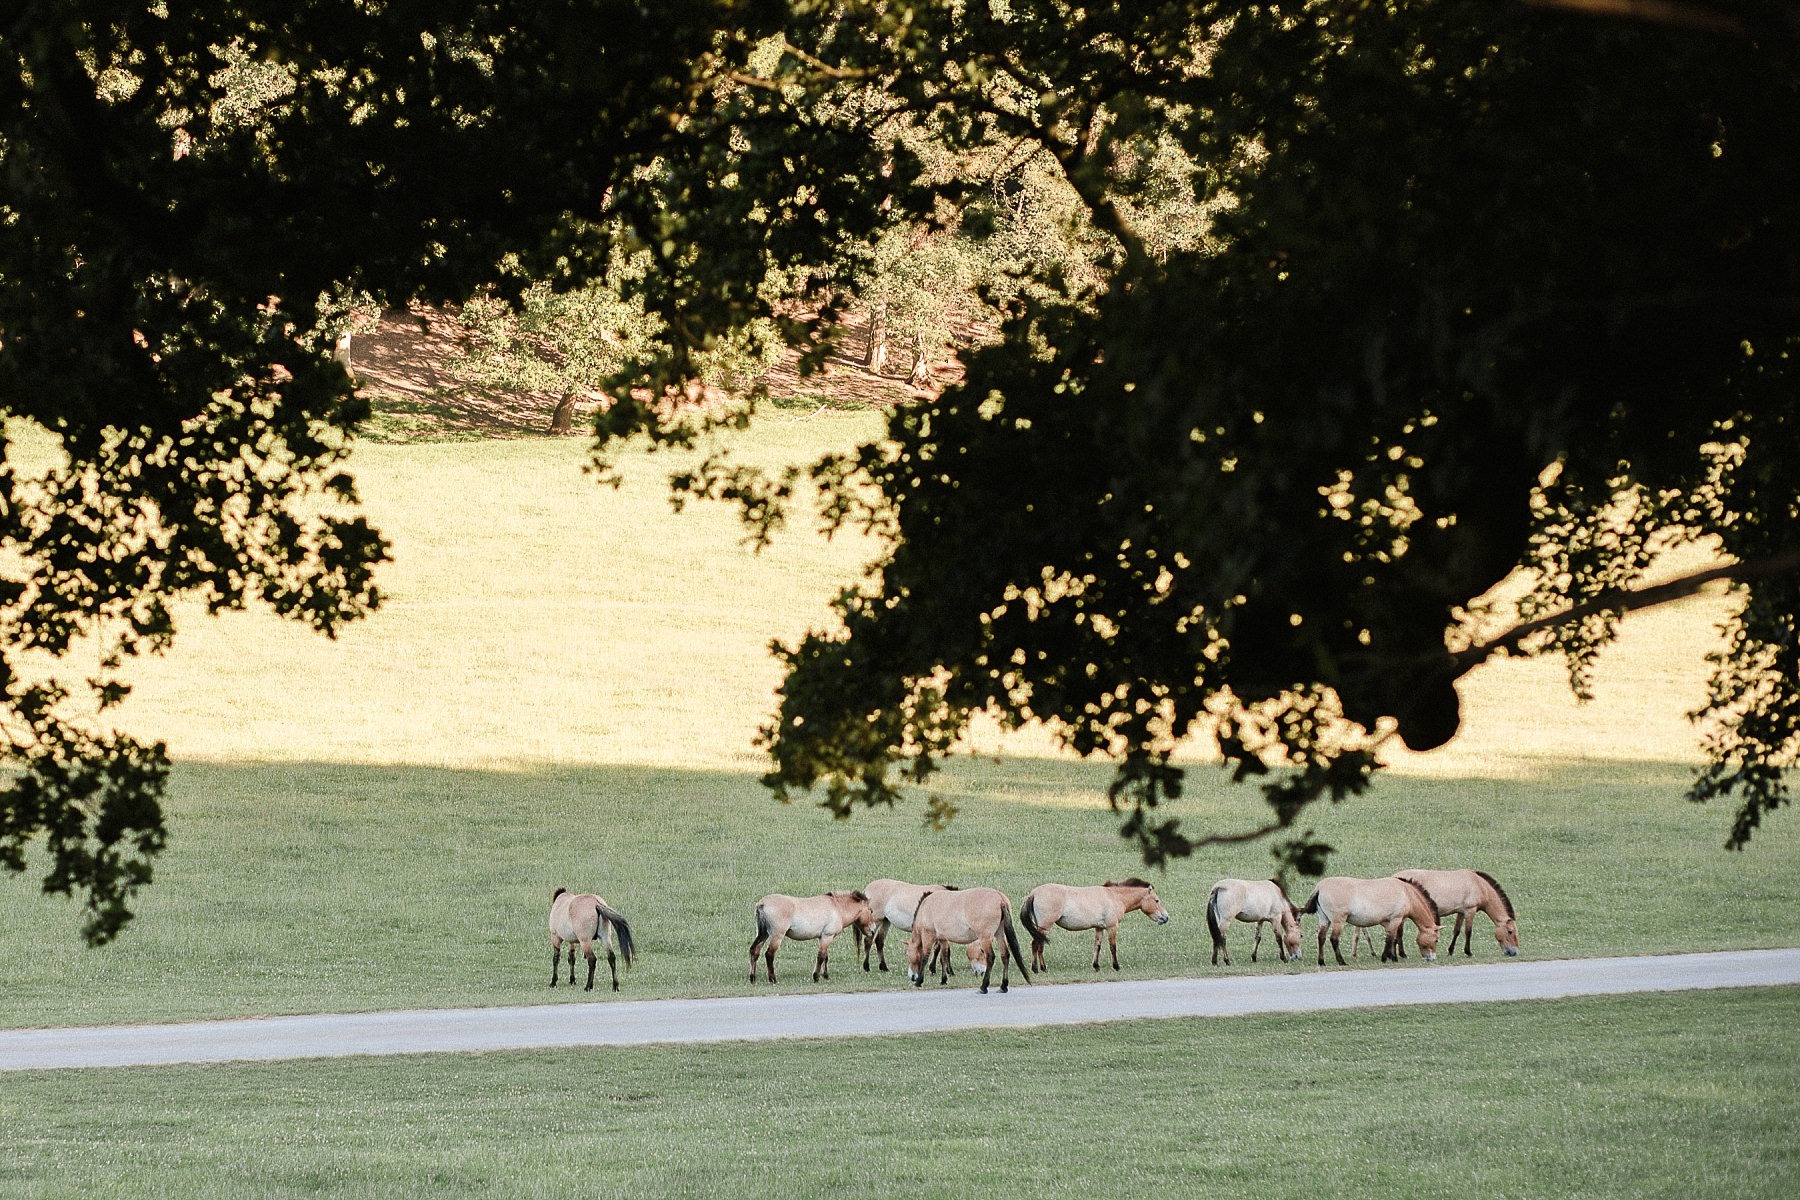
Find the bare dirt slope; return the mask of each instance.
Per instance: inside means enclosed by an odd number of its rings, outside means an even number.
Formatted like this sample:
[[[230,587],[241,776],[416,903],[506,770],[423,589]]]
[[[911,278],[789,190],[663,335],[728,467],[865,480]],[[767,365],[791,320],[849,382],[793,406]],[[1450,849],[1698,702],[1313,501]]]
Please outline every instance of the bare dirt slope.
[[[355,336],[352,365],[364,395],[371,400],[376,411],[364,435],[376,441],[455,440],[533,436],[548,434],[555,396],[510,392],[477,384],[459,362],[466,348],[464,331],[452,312],[420,308],[384,312],[373,329]],[[802,378],[796,355],[790,354],[761,380],[773,402],[783,407],[878,408],[912,399],[918,394],[904,376],[867,371],[856,353],[866,339],[866,317],[851,320],[843,347],[829,358],[822,372]],[[961,367],[946,350],[942,361],[934,364],[934,386],[941,387],[960,376]],[[577,404],[575,433],[584,435],[598,399],[590,398]],[[903,371],[907,356],[897,355]]]

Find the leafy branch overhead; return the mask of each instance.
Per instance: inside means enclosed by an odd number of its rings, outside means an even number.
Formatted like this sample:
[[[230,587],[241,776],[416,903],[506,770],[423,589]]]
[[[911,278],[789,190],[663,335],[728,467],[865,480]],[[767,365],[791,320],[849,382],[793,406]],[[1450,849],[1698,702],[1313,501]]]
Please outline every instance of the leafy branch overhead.
[[[1,864],[18,871],[41,842],[48,888],[84,896],[95,941],[117,933],[163,839],[164,750],[102,729],[127,657],[166,646],[184,601],[220,611],[260,602],[329,634],[376,605],[385,542],[358,514],[344,455],[365,409],[331,350],[348,303],[469,302],[533,387],[605,390],[598,437],[685,446],[748,419],[748,405],[692,404],[698,386],[787,345],[820,362],[857,296],[885,301],[915,339],[941,335],[944,296],[983,307],[961,383],[891,412],[885,438],[811,467],[831,522],[860,522],[885,540],[867,579],[839,603],[840,624],[785,647],[781,708],[765,734],[778,792],[820,788],[833,810],[895,801],[899,782],[926,779],[978,711],[1051,725],[1076,752],[1115,757],[1124,829],[1151,861],[1279,830],[1284,863],[1316,869],[1322,849],[1295,829],[1308,804],[1366,788],[1383,737],[1434,748],[1459,727],[1455,681],[1488,652],[1562,652],[1578,684],[1668,547],[1708,539],[1745,597],[1713,677],[1697,795],[1740,799],[1735,845],[1786,798],[1800,715],[1793,360],[1800,323],[1800,42],[1781,2],[1625,6],[1651,18],[1596,16],[1581,2],[1214,3],[897,5],[809,0],[672,0],[654,5],[365,4],[357,0],[49,0],[0,15],[0,540]],[[1164,807],[1182,788],[1172,747],[1209,733],[1237,778],[1260,781],[1272,806],[1262,829],[1188,831]],[[1536,582],[1520,613],[1531,635],[1473,651],[1461,624],[1472,602],[1520,568]],[[684,486],[740,498],[766,534],[799,484],[713,460]],[[69,649],[99,640],[101,672],[65,681]],[[26,651],[66,666],[27,673]]]
[[[1113,244],[1092,287],[1025,295],[1005,310],[1001,339],[969,354],[962,384],[891,415],[886,439],[838,475],[888,511],[889,546],[864,587],[840,601],[841,625],[785,647],[782,710],[765,732],[778,793],[821,787],[832,810],[896,802],[899,782],[925,780],[977,712],[1050,724],[1074,750],[1120,761],[1112,798],[1150,862],[1293,827],[1309,803],[1367,787],[1388,735],[1419,751],[1443,745],[1460,726],[1455,680],[1495,652],[1559,651],[1578,682],[1624,612],[1660,595],[1644,586],[1663,550],[1704,540],[1733,562],[1716,573],[1747,593],[1702,718],[1710,760],[1692,795],[1738,795],[1734,847],[1788,795],[1782,780],[1800,745],[1794,362],[1800,315],[1800,164],[1790,137],[1800,106],[1795,40],[1447,1],[1439,3],[1131,6],[1099,11],[1037,3],[841,23],[812,53],[824,62],[885,63],[884,88],[915,112],[959,116],[964,145],[1035,141]],[[1271,816],[1259,830],[1191,832],[1166,813],[1183,777],[1168,759],[1178,740],[1209,733],[1237,779],[1261,778]],[[1182,150],[1177,179],[1211,216],[1203,237],[1153,255],[1132,205],[1165,146]],[[1520,569],[1534,581],[1516,634],[1469,649],[1462,622],[1475,600]],[[1321,848],[1303,834],[1280,843],[1283,865],[1317,867]]]

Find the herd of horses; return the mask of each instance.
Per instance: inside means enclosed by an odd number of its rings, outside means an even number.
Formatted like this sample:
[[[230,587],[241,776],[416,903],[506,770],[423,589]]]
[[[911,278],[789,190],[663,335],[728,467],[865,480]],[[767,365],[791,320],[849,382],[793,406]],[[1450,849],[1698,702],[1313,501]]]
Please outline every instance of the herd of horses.
[[[1118,971],[1117,931],[1120,921],[1134,910],[1163,925],[1170,917],[1150,882],[1133,878],[1090,887],[1045,883],[1029,892],[1015,914],[1009,898],[997,889],[877,879],[864,888],[804,897],[781,894],[764,895],[754,906],[755,936],[749,951],[749,981],[756,982],[760,956],[770,983],[776,982],[776,953],[785,940],[818,941],[812,980],[829,979],[829,946],[848,928],[867,972],[872,954],[883,972],[890,970],[884,946],[890,929],[905,932],[906,977],[917,987],[932,973],[944,984],[952,974],[950,947],[961,945],[985,995],[997,959],[1002,993],[1009,989],[1011,969],[1029,983],[1031,969],[1042,972],[1051,928],[1094,932],[1093,970],[1100,971],[1103,944],[1110,947],[1112,966]],[[1302,916],[1317,914],[1318,963],[1323,967],[1328,937],[1338,964],[1347,966],[1340,940],[1345,927],[1352,929],[1352,957],[1364,935],[1373,953],[1373,929],[1384,930],[1381,962],[1405,958],[1403,935],[1408,920],[1415,924],[1417,949],[1424,961],[1436,960],[1441,918],[1455,916],[1449,953],[1462,937],[1465,957],[1470,955],[1475,913],[1487,915],[1504,954],[1518,954],[1517,918],[1511,899],[1492,876],[1480,870],[1406,870],[1384,878],[1331,877],[1322,880],[1303,904],[1296,906],[1276,880],[1221,879],[1210,891],[1205,909],[1215,964],[1230,963],[1226,932],[1238,920],[1255,925],[1252,961],[1257,961],[1265,925],[1271,927],[1281,961],[1298,961],[1302,954]],[[570,986],[574,984],[577,945],[588,963],[587,989],[592,991],[597,964],[596,944],[606,952],[614,991],[619,990],[617,957],[630,965],[636,948],[628,921],[598,896],[555,889],[551,906],[552,986],[556,986],[566,944]],[[1031,941],[1031,965],[1028,971],[1016,926],[1023,925]]]

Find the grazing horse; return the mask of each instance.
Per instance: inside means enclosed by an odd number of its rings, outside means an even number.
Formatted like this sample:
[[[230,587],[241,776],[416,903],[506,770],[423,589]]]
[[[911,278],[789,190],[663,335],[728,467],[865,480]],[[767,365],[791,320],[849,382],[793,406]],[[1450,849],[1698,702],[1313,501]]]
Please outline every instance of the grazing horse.
[[[1237,879],[1222,879],[1214,885],[1208,897],[1207,922],[1213,945],[1212,964],[1218,965],[1222,955],[1225,965],[1230,965],[1225,929],[1235,920],[1255,923],[1252,961],[1256,962],[1264,926],[1272,923],[1281,961],[1298,961],[1301,956],[1302,932],[1298,913],[1277,880],[1249,881]]]
[[[780,894],[765,895],[755,906],[756,936],[749,949],[750,981],[756,982],[758,953],[764,951],[769,983],[776,982],[775,955],[784,938],[820,941],[812,979],[829,978],[828,951],[832,940],[848,926],[859,940],[868,933],[875,919],[866,895],[859,890],[829,892],[822,895],[801,898]]]
[[[593,990],[597,961],[593,943],[598,940],[605,947],[614,992],[619,990],[617,966],[613,944],[616,937],[619,953],[629,968],[633,960],[635,946],[631,929],[623,916],[595,894],[573,894],[559,886],[554,892],[548,921],[552,943],[552,975],[550,986],[556,986],[562,945],[568,943],[569,984],[574,985],[576,946],[578,942],[588,967],[586,990]]]
[[[1030,891],[1020,909],[1020,919],[1032,938],[1032,970],[1046,970],[1044,953],[1049,928],[1054,924],[1068,930],[1094,929],[1093,969],[1099,971],[1103,936],[1110,942],[1113,969],[1120,970],[1116,946],[1118,924],[1128,912],[1141,911],[1160,926],[1170,919],[1152,884],[1136,877],[1120,882],[1108,881],[1098,886],[1085,887],[1046,883]]]
[[[1345,924],[1357,927],[1383,926],[1387,935],[1380,961],[1397,960],[1406,919],[1415,921],[1419,951],[1424,961],[1435,961],[1438,935],[1437,906],[1427,891],[1416,884],[1400,878],[1374,879],[1331,877],[1323,880],[1299,911],[1319,914],[1318,947],[1319,965],[1324,966],[1324,946],[1328,932],[1339,965],[1348,965],[1341,952],[1340,937]]]
[[[910,933],[914,913],[924,895],[934,890],[958,890],[948,885],[919,885],[892,879],[879,879],[871,882],[864,890],[875,916],[873,931],[863,942],[862,963],[864,971],[869,971],[871,948],[877,955],[881,972],[890,970],[885,958],[885,939],[890,926]]]
[[[1455,913],[1456,919],[1448,952],[1454,954],[1458,936],[1463,938],[1465,956],[1471,956],[1470,939],[1475,911],[1484,912],[1493,921],[1495,936],[1505,955],[1510,957],[1519,954],[1516,914],[1511,899],[1492,876],[1477,870],[1431,870],[1409,869],[1395,873],[1397,877],[1406,879],[1426,889],[1433,899],[1440,917]]]
[[[933,890],[922,896],[913,915],[911,934],[906,944],[909,981],[921,987],[930,957],[937,948],[944,947],[940,984],[948,980],[948,943],[967,944],[970,968],[981,976],[980,993],[988,993],[994,956],[998,954],[1002,968],[1001,993],[1009,991],[1008,958],[1017,966],[1024,981],[1030,982],[1012,918],[1010,902],[1004,894],[988,887],[963,890]]]

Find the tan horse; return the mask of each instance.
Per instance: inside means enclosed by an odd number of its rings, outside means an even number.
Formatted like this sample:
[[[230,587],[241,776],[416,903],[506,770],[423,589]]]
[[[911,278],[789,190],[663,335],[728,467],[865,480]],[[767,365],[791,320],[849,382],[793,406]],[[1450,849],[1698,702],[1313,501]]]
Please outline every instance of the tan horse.
[[[749,949],[751,983],[756,981],[758,954],[764,951],[769,983],[776,982],[775,955],[784,938],[820,941],[812,979],[829,978],[828,951],[832,940],[847,927],[859,941],[871,929],[875,919],[866,895],[861,891],[835,891],[803,899],[778,893],[765,896],[755,905],[756,937]]]
[[[957,890],[947,885],[919,885],[892,879],[876,879],[864,889],[875,916],[873,932],[864,942],[862,950],[862,964],[865,971],[869,971],[871,949],[878,955],[880,971],[890,970],[885,958],[885,938],[890,927],[910,933],[914,913],[924,895],[934,890]]]
[[[999,955],[1002,968],[1001,993],[1009,991],[1008,959],[1017,966],[1024,981],[1030,982],[1012,918],[1010,902],[1004,894],[989,887],[963,890],[932,890],[922,897],[913,916],[912,931],[907,943],[908,980],[921,987],[928,963],[935,950],[944,946],[940,984],[948,980],[948,943],[966,944],[971,969],[981,976],[980,993],[988,993],[994,955]]]
[[[1432,897],[1439,917],[1455,913],[1456,919],[1448,952],[1454,954],[1458,936],[1463,938],[1465,956],[1472,956],[1470,944],[1474,914],[1479,911],[1486,914],[1493,923],[1496,940],[1507,957],[1519,954],[1516,914],[1510,898],[1492,876],[1477,870],[1431,870],[1409,869],[1395,873],[1397,877],[1409,880],[1425,888]]]
[[[1339,965],[1348,965],[1341,952],[1340,937],[1345,924],[1357,927],[1382,926],[1387,935],[1380,961],[1397,960],[1406,919],[1415,921],[1419,951],[1424,961],[1435,961],[1438,934],[1437,907],[1428,892],[1414,883],[1399,878],[1375,879],[1332,877],[1323,880],[1299,911],[1319,914],[1318,947],[1319,965],[1324,965],[1324,946],[1328,932]]]
[[[1020,909],[1020,919],[1032,937],[1032,970],[1046,970],[1044,953],[1049,928],[1054,925],[1070,930],[1094,929],[1093,969],[1099,971],[1103,936],[1110,944],[1113,969],[1120,970],[1116,946],[1118,924],[1131,911],[1140,911],[1159,925],[1167,923],[1170,917],[1151,884],[1141,879],[1131,878],[1121,882],[1108,881],[1098,886],[1085,887],[1046,883],[1030,891]]]
[[[1207,906],[1207,922],[1213,945],[1212,964],[1217,965],[1223,955],[1224,965],[1230,965],[1225,929],[1235,920],[1255,923],[1252,961],[1256,963],[1264,926],[1273,925],[1277,945],[1282,961],[1298,961],[1301,956],[1302,932],[1298,913],[1277,880],[1248,881],[1239,879],[1221,879],[1210,890]]]
[[[597,961],[593,943],[598,940],[604,947],[611,972],[613,991],[620,990],[613,942],[617,940],[618,952],[629,968],[634,958],[634,941],[630,927],[623,916],[595,894],[573,894],[558,886],[554,892],[548,921],[552,943],[552,975],[550,986],[556,986],[562,947],[568,942],[569,984],[574,985],[576,944],[580,946],[588,967],[586,990],[593,990]]]

